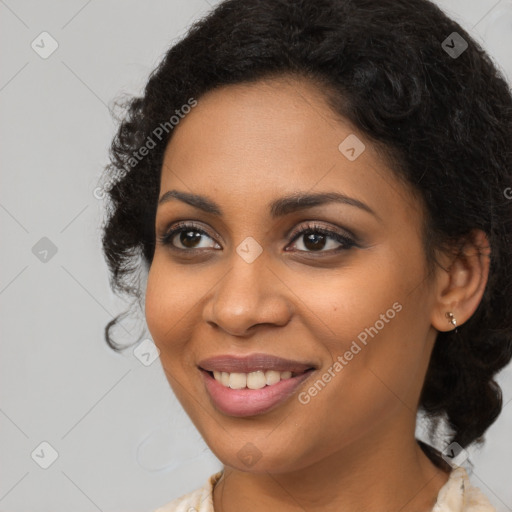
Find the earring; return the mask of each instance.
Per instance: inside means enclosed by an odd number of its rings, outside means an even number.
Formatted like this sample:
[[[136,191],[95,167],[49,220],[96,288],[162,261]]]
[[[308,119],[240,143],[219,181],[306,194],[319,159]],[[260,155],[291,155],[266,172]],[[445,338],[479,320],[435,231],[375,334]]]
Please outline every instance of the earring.
[[[457,324],[457,322],[453,314],[454,313],[448,312],[444,314],[445,315],[449,322],[454,326],[458,325]]]

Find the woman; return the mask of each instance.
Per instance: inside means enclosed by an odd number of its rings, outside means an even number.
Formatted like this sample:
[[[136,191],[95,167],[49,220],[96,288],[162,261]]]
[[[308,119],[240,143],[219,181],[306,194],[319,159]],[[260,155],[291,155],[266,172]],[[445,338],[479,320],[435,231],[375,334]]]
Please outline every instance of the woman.
[[[224,466],[203,487],[160,508],[159,512],[182,511],[330,510],[470,512],[494,510],[484,495],[470,484],[464,467],[465,448],[481,439],[502,408],[501,392],[493,378],[512,358],[511,258],[512,202],[506,193],[512,183],[512,98],[506,82],[477,43],[435,5],[425,0],[227,0],[193,26],[184,39],[172,47],[150,78],[142,97],[132,100],[114,141],[108,170],[110,208],[102,239],[115,290],[132,294],[144,305],[147,324],[171,387],[208,445]],[[417,413],[423,413],[430,422],[430,445],[415,438]],[[148,275],[145,290],[132,284],[141,267],[138,254]],[[109,333],[117,318],[106,326],[107,343],[119,350]],[[435,428],[440,426],[448,431],[443,439]]]

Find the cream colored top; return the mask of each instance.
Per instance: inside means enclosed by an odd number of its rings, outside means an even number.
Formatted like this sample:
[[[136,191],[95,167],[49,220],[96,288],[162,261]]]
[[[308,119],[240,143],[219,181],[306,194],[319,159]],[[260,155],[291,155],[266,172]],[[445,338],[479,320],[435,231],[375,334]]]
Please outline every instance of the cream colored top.
[[[431,512],[496,512],[495,508],[491,505],[486,497],[478,488],[471,485],[465,468],[459,467],[452,471],[448,480],[439,491],[436,504]],[[180,497],[155,510],[155,512],[215,512],[213,506],[213,488],[221,477],[222,470],[210,476],[204,486]]]

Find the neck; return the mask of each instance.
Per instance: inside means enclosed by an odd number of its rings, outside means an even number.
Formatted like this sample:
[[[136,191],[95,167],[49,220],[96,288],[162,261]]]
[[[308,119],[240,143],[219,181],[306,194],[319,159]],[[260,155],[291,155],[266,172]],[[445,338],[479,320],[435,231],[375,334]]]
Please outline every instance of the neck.
[[[372,436],[351,444],[303,468],[284,473],[273,473],[269,471],[261,473],[250,473],[225,465],[223,476],[214,489],[213,499],[215,512],[234,512],[242,509],[247,512],[266,510],[295,511],[300,509],[315,512],[353,511],[377,512],[397,510],[401,512],[430,512],[435,503],[439,490],[447,481],[449,474],[436,467],[423,452],[414,439],[414,424],[405,433],[388,428],[382,428]]]

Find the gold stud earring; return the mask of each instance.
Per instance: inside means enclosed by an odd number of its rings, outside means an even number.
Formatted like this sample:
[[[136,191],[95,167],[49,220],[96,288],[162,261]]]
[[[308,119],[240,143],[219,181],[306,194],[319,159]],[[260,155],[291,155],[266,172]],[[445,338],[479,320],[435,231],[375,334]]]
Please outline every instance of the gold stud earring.
[[[454,326],[458,325],[457,324],[457,322],[453,314],[454,313],[448,312],[444,314],[445,315],[449,322]]]

